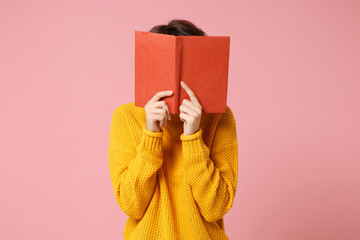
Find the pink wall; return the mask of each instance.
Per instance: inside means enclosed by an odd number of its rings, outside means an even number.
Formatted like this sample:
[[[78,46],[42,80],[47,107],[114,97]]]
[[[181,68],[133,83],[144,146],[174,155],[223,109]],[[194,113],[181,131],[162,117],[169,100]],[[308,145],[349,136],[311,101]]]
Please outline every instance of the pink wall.
[[[134,30],[149,30],[153,25],[166,23],[170,19],[179,17],[192,21],[210,35],[231,35],[231,44],[228,103],[236,116],[239,141],[239,183],[234,206],[225,217],[225,229],[230,239],[255,240],[351,240],[360,239],[360,162],[360,116],[359,112],[360,94],[360,1],[213,1],[161,1],[124,2],[116,1],[2,1],[0,3],[0,63],[1,159],[0,176],[1,195],[0,202],[1,222],[0,239],[87,239],[122,239],[126,216],[117,205],[112,191],[107,157],[108,135],[112,112],[118,105],[134,101]]]

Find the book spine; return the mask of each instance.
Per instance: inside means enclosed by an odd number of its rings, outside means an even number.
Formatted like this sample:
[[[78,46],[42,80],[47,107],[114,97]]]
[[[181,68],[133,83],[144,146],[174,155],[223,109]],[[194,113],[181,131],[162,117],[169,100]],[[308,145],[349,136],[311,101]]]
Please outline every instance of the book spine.
[[[179,109],[180,105],[180,94],[181,88],[180,84],[181,78],[181,37],[176,37],[176,43],[175,41],[176,46],[175,59],[175,92],[177,96],[176,95],[175,104],[175,113],[180,113]]]

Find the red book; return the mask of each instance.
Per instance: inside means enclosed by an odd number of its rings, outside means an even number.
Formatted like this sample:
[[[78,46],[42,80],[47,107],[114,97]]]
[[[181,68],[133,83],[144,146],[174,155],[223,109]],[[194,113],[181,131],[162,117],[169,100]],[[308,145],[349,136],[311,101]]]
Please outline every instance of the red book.
[[[230,40],[230,36],[176,36],[164,34],[140,31],[135,31],[135,106],[144,107],[149,100],[159,91],[174,90],[173,95],[163,98],[167,104],[171,113],[180,113],[179,108],[182,103],[183,99],[190,99],[186,92],[180,85],[180,81],[184,81],[191,89],[195,94],[203,108],[203,113],[225,113],[227,104],[228,73]]]

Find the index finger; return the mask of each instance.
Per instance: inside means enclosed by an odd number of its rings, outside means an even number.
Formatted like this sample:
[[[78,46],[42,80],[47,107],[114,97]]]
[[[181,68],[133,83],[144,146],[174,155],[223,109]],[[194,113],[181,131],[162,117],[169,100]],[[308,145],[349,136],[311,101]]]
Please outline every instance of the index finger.
[[[150,103],[153,102],[157,101],[166,96],[172,95],[173,93],[173,91],[171,90],[167,91],[161,91],[156,93],[149,101]]]
[[[191,101],[193,102],[200,107],[201,105],[197,98],[195,94],[185,82],[181,81],[182,86],[185,90],[189,96]]]

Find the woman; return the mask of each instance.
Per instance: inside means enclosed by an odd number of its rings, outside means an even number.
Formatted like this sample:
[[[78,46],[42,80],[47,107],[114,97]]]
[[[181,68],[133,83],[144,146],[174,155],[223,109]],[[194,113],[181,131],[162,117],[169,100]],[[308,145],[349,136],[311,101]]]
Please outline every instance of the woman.
[[[180,114],[171,114],[166,103],[162,98],[170,96],[172,92],[164,91],[159,92],[148,101],[144,108],[135,106],[134,102],[121,105],[114,110],[110,130],[109,163],[112,183],[116,199],[120,207],[128,217],[125,227],[124,234],[125,239],[217,239],[230,239],[226,236],[223,217],[232,207],[237,186],[238,170],[238,149],[236,129],[236,123],[231,109],[227,106],[225,113],[214,113],[202,114],[202,107],[194,92],[183,81],[181,85],[189,96],[190,100],[185,99],[180,106]],[[174,35],[195,36],[206,36],[204,32],[189,21],[174,19],[167,25],[158,25],[152,28],[150,32]]]

